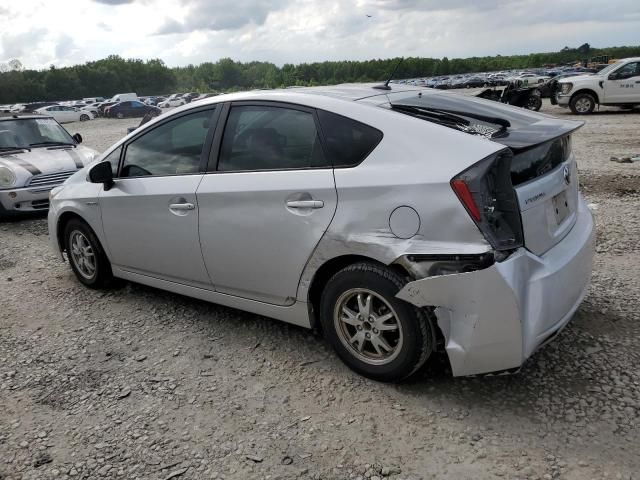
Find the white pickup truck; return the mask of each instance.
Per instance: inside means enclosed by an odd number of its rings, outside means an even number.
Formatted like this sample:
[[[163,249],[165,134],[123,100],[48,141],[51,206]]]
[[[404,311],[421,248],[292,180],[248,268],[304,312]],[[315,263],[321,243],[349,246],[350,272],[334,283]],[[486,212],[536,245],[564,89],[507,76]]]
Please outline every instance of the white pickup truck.
[[[591,75],[585,75],[563,78],[558,83],[557,103],[563,107],[569,107],[574,114],[590,114],[597,105],[617,106],[625,108],[633,108],[640,105],[640,57],[634,57],[620,60],[606,67],[598,73]]]

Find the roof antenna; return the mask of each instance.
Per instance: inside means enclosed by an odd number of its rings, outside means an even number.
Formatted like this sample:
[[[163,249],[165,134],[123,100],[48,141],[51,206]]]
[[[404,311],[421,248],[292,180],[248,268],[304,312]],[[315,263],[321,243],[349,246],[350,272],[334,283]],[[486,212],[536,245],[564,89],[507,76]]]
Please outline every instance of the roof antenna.
[[[391,88],[389,84],[396,72],[402,62],[403,62],[404,58],[402,57],[396,65],[391,74],[385,83],[381,85],[378,85],[371,87],[375,89],[386,90],[391,90]]]

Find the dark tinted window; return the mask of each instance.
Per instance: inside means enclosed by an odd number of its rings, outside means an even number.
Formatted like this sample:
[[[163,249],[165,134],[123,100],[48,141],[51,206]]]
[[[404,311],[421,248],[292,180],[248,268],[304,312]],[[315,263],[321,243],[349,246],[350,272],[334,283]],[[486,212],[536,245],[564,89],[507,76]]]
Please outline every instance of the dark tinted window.
[[[319,109],[318,114],[325,141],[327,155],[335,167],[348,166],[355,166],[362,162],[380,142],[383,136],[379,130],[354,120]]]
[[[218,169],[225,171],[293,169],[325,166],[325,160],[312,113],[286,108],[262,106],[238,106],[231,109],[223,137]]]
[[[208,110],[182,116],[153,129],[132,141],[127,147],[120,177],[173,175],[195,173],[199,171],[200,158],[209,127],[212,110]]]
[[[640,62],[634,62],[626,65],[621,68],[616,72],[618,79],[625,79],[640,75]]]
[[[112,172],[114,177],[117,177],[118,167],[122,147],[119,147],[108,155],[103,161],[108,162],[111,164]]]

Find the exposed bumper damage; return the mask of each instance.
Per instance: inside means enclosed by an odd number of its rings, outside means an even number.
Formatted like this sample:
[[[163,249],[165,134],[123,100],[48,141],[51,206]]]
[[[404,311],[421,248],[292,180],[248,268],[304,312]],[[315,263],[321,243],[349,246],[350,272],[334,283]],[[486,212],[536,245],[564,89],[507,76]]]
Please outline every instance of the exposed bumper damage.
[[[555,336],[569,321],[584,297],[589,286],[594,252],[595,231],[591,214],[581,199],[576,224],[566,237],[542,256],[537,256],[522,247],[504,261],[495,263],[487,268],[470,272],[429,277],[410,282],[396,296],[419,307],[434,306],[439,325],[445,338],[445,347],[455,376],[495,372],[519,367],[535,350]]]

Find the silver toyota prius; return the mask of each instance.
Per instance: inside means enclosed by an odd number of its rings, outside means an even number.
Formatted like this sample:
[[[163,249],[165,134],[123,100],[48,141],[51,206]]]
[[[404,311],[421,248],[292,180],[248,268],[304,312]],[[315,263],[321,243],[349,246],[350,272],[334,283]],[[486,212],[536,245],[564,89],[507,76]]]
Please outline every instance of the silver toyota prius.
[[[447,353],[454,376],[515,370],[542,345],[551,340],[567,324],[588,290],[594,251],[594,222],[580,192],[570,134],[583,125],[485,100],[420,87],[359,85],[249,92],[219,96],[192,103],[163,114],[131,133],[50,193],[49,229],[52,246],[62,259],[67,258],[78,280],[90,288],[106,288],[116,277],[321,330],[342,360],[355,371],[379,381],[399,381],[417,371],[438,349]]]

